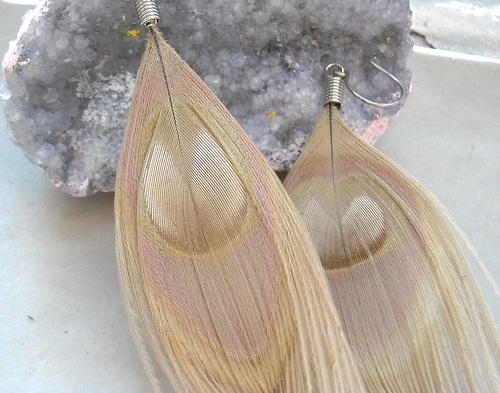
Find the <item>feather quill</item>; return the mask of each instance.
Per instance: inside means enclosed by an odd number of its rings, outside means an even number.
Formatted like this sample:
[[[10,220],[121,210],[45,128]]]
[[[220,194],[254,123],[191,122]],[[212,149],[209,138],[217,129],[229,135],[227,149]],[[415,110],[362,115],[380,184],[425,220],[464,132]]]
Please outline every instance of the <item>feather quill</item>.
[[[348,129],[334,104],[329,103],[299,159],[285,180],[284,185],[305,221],[320,256],[336,306],[368,391],[375,392],[499,392],[499,337],[490,314],[469,266],[467,248],[457,229],[436,199],[405,171]]]
[[[133,334],[156,392],[165,391],[166,374],[179,392],[301,393],[310,392],[365,392],[364,388],[333,303],[319,258],[303,222],[278,179],[260,153],[226,109],[200,79],[164,40],[155,26],[150,26],[147,46],[139,71],[130,111],[117,178],[115,206],[118,265]]]

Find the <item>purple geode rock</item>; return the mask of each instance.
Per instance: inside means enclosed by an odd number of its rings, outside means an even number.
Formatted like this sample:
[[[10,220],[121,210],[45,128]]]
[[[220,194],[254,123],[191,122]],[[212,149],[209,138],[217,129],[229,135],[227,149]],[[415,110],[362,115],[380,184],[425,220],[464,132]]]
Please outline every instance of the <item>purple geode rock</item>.
[[[407,1],[383,0],[369,1],[283,0],[255,1],[216,0],[211,2],[172,0],[160,3],[162,18],[160,26],[169,42],[206,82],[227,106],[277,171],[290,169],[313,128],[322,110],[322,76],[325,65],[332,61],[340,62],[350,71],[352,84],[372,99],[391,102],[397,89],[390,81],[371,67],[370,61],[375,55],[380,64],[399,77],[408,89],[412,75],[405,67],[412,46],[409,34],[411,12]],[[115,173],[136,73],[145,44],[132,1],[92,0],[85,1],[54,0],[43,3],[26,16],[17,39],[12,44],[4,60],[5,77],[12,96],[4,106],[13,141],[22,148],[29,159],[44,170],[53,183],[71,195],[80,196],[114,189]],[[366,106],[347,93],[343,110],[346,121],[369,141],[374,143],[400,108],[383,109]]]

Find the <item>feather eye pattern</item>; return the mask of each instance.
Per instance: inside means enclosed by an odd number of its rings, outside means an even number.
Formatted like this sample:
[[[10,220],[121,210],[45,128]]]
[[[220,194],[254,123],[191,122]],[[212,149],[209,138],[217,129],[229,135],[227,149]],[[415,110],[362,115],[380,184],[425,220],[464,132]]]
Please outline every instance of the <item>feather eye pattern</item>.
[[[305,221],[320,256],[338,312],[364,381],[368,392],[500,392],[499,365],[500,347],[498,333],[469,265],[467,248],[444,209],[413,177],[351,131],[340,117],[339,109],[330,103],[326,105],[324,112],[301,156],[285,180],[284,185]]]
[[[133,334],[146,369],[156,392],[165,391],[169,378],[179,392],[299,393],[308,392],[365,392],[364,386],[332,300],[320,261],[303,221],[278,179],[261,154],[226,109],[200,79],[164,40],[155,26],[150,26],[147,46],[140,68],[131,106],[117,177],[115,207],[118,265]]]

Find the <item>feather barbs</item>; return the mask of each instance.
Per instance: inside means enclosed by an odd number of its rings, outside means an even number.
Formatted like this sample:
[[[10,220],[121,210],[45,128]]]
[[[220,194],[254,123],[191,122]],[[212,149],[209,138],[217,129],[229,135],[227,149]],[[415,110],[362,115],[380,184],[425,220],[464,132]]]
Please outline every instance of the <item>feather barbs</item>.
[[[333,297],[368,390],[373,392],[386,391],[410,392],[417,391],[434,392],[445,391],[500,392],[498,373],[499,339],[490,315],[471,272],[467,258],[440,205],[415,179],[348,129],[334,104],[328,104],[308,143],[284,184],[302,215],[318,250]]]
[[[185,105],[180,108],[183,112],[178,121],[186,122],[192,128],[187,132],[183,123],[179,125],[180,132],[177,136],[174,130],[168,130],[166,126],[172,123],[170,118],[171,108],[163,109],[154,123],[154,130],[164,130],[167,136],[156,133],[150,143],[154,146],[148,153],[144,165],[141,183],[141,191],[144,196],[145,214],[139,216],[149,220],[158,230],[158,234],[164,240],[161,247],[171,247],[181,254],[187,251],[191,257],[224,252],[254,228],[259,217],[252,201],[253,186],[249,183],[248,168],[241,168],[242,156],[242,152],[234,148],[231,156],[216,137],[224,128],[214,121],[206,123],[214,118],[205,111],[204,115],[191,106]],[[171,210],[169,215],[163,214],[167,210]],[[222,170],[226,176],[219,176]],[[235,160],[234,155],[240,155]],[[164,186],[168,180],[168,187]]]
[[[301,392],[363,392],[364,388],[327,287],[318,257],[305,226],[278,179],[261,154],[227,110],[199,78],[163,39],[154,26],[150,26],[150,35],[137,80],[119,167],[116,191],[116,221],[119,269],[134,336],[156,391],[162,391],[165,385],[158,376],[166,373],[180,392],[296,393]]]

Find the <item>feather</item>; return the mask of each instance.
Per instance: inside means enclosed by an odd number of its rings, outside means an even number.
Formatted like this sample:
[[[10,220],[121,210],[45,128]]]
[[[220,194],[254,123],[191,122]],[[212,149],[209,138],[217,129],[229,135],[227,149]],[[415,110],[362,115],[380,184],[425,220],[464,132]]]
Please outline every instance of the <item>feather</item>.
[[[226,109],[200,79],[163,39],[155,27],[151,26],[147,46],[140,68],[130,111],[117,178],[115,206],[118,265],[133,332],[147,371],[157,392],[164,390],[166,374],[179,392],[296,392],[363,392],[364,388],[333,303],[319,258],[303,222],[280,182],[260,153]]]
[[[338,312],[368,391],[373,392],[498,392],[500,344],[497,331],[469,266],[467,249],[443,208],[416,180],[378,151],[348,129],[334,104],[327,104],[323,115],[295,166],[285,179],[284,185],[305,221],[320,256]]]

